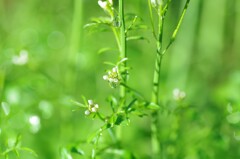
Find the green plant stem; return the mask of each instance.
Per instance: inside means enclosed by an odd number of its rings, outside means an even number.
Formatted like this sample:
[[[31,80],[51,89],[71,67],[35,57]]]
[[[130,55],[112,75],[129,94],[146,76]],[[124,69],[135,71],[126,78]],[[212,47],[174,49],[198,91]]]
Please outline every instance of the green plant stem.
[[[152,159],[160,159],[161,157],[160,138],[159,140],[158,133],[159,135],[158,130],[158,122],[159,124],[158,116],[158,111],[154,111],[151,115],[151,138],[152,154]]]
[[[174,31],[170,40],[170,41],[167,46],[162,52],[162,54],[166,54],[165,53],[169,48],[175,40],[180,27],[182,23],[184,17],[186,13],[188,6],[190,2],[190,0],[187,0],[185,3],[185,5],[180,17],[180,18]]]
[[[73,19],[72,24],[70,41],[68,62],[68,66],[66,76],[66,84],[67,90],[69,90],[74,93],[75,93],[78,91],[76,86],[77,84],[77,63],[78,55],[80,50],[81,44],[82,30],[83,12],[82,14],[83,8],[83,1],[81,0],[74,0],[74,4]]]
[[[164,54],[175,40],[181,24],[182,24],[182,22],[189,4],[190,0],[187,0],[179,20],[170,40],[169,44],[167,46],[163,51],[162,47],[163,39],[163,34],[164,18],[168,9],[168,7],[172,0],[168,0],[168,1],[164,8],[162,3],[159,4],[158,9],[158,18],[159,16],[158,23],[158,30],[157,49],[157,57],[156,57],[154,73],[153,80],[153,84],[152,97],[151,102],[159,105],[159,87],[160,83],[161,67]],[[151,122],[152,148],[153,152],[152,157],[153,159],[157,159],[161,158],[161,149],[160,140],[158,136],[158,122],[159,124],[158,117],[158,111],[154,111],[151,115],[152,122]],[[150,8],[150,12],[152,12],[151,5]]]
[[[160,80],[161,68],[163,57],[162,50],[163,36],[163,32],[164,16],[162,11],[163,9],[163,3],[159,4],[158,13],[158,17],[159,17],[158,21],[158,25],[157,48],[157,53],[156,57],[154,74],[153,79],[153,84],[152,97],[151,102],[156,103],[154,104],[159,104],[159,88]],[[154,111],[151,115],[151,135],[152,153],[152,158],[155,159],[159,159],[161,155],[160,144],[160,140],[158,137],[158,111]]]
[[[157,49],[157,53],[156,57],[154,73],[153,78],[153,86],[152,95],[152,99],[151,101],[156,104],[160,103],[159,102],[158,96],[159,92],[160,76],[161,67],[162,63],[163,55],[161,51],[162,51],[162,47],[163,33],[163,27],[164,21],[162,13],[162,5],[163,4],[159,5],[158,14],[159,19],[158,20],[158,32]]]
[[[124,11],[124,0],[119,0],[119,12],[120,28],[120,42],[121,46],[120,51],[120,59],[122,59],[127,57],[126,48],[126,39],[125,28]],[[123,71],[124,69],[123,75],[123,79],[122,79],[124,83],[128,82],[126,81],[127,77],[127,73],[125,69],[127,65],[127,63],[125,60],[120,66],[120,71]],[[125,100],[126,92],[126,90],[124,86],[120,86],[120,98],[124,100]]]
[[[115,27],[111,27],[115,37],[115,39],[117,43],[118,49],[121,50],[121,45],[119,37],[119,35],[116,28]]]
[[[151,24],[152,28],[152,32],[155,39],[157,39],[157,36],[155,32],[155,28],[153,18],[152,7],[151,0],[148,0],[148,4],[150,17]]]

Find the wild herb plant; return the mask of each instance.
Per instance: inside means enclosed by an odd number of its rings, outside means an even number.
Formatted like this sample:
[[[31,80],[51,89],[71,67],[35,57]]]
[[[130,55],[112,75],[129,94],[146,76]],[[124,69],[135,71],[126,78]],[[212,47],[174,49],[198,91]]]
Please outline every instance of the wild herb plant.
[[[127,44],[129,39],[135,39],[133,40],[141,39],[141,35],[137,35],[133,37],[129,36],[129,32],[138,29],[138,23],[140,18],[136,15],[126,18],[127,14],[125,13],[124,6],[125,0],[108,0],[104,1],[100,0],[98,2],[99,5],[107,15],[107,17],[94,18],[93,22],[85,25],[85,28],[92,29],[100,29],[104,27],[111,30],[115,38],[118,49],[118,57],[119,61],[115,64],[112,62],[104,62],[113,66],[108,70],[106,75],[103,75],[103,79],[109,83],[110,89],[114,89],[120,91],[118,96],[111,95],[108,99],[109,104],[108,108],[112,110],[110,114],[105,114],[101,113],[101,105],[99,105],[92,100],[87,100],[84,96],[83,98],[84,104],[74,101],[74,103],[79,106],[85,108],[85,115],[93,118],[97,118],[102,121],[102,125],[87,141],[93,144],[91,158],[94,159],[102,154],[111,152],[116,158],[135,158],[133,153],[129,152],[129,157],[125,157],[127,152],[121,144],[121,129],[122,125],[130,125],[130,116],[136,114],[141,117],[145,115],[149,116],[151,119],[151,132],[152,158],[157,159],[161,158],[161,142],[159,138],[159,133],[160,133],[158,120],[161,113],[168,110],[165,105],[162,104],[159,98],[160,89],[159,85],[161,80],[161,67],[163,58],[168,49],[175,40],[178,32],[188,7],[190,0],[186,0],[184,8],[173,32],[169,42],[166,46],[163,45],[164,39],[163,40],[165,18],[168,11],[169,5],[173,2],[170,0],[165,1],[161,0],[148,0],[148,4],[151,23],[151,28],[156,45],[156,57],[153,78],[152,98],[149,100],[142,96],[139,92],[128,85],[128,78],[131,72],[130,68],[127,64],[128,58]],[[105,147],[101,147],[100,139],[105,131],[107,131],[113,139],[113,143]],[[177,89],[173,92],[176,100],[180,101],[185,98],[185,93]],[[157,17],[158,21],[154,21],[155,17]],[[117,150],[122,153],[116,153]],[[157,23],[157,27],[155,27],[155,23]],[[101,49],[104,51],[108,49]]]

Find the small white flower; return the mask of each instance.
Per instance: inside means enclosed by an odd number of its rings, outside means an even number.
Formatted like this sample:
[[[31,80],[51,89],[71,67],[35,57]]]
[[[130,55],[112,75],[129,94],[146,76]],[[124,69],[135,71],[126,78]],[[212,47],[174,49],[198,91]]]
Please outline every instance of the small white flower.
[[[118,67],[113,67],[111,71],[108,71],[108,75],[104,75],[103,78],[104,80],[108,81],[110,86],[113,88],[115,88],[120,82],[120,78],[118,70]]]
[[[112,72],[117,73],[118,72],[118,68],[116,67],[115,66],[112,70]]]
[[[21,52],[20,50],[20,55],[18,56],[13,56],[12,59],[12,63],[16,65],[23,65],[27,63],[28,61],[28,52],[26,50],[22,50]]]
[[[99,0],[98,3],[98,4],[101,8],[106,9],[107,8],[107,4],[109,4],[105,1],[103,1]]]
[[[96,112],[98,110],[94,107],[92,107],[91,110],[91,112]]]
[[[99,107],[99,105],[94,103],[93,100],[88,100],[88,108],[85,112],[85,115],[90,115],[92,113],[96,113]]]
[[[180,90],[181,89],[175,88],[173,91],[173,98],[178,101],[184,99],[186,97],[186,93],[185,92]]]
[[[104,75],[103,78],[104,80],[108,80],[109,79],[107,75]]]
[[[86,110],[85,113],[85,115],[90,115],[90,111],[88,110]]]
[[[97,108],[98,110],[99,106],[98,104],[97,104],[95,104],[95,108]]]
[[[93,105],[93,100],[88,100],[88,104],[90,105]]]

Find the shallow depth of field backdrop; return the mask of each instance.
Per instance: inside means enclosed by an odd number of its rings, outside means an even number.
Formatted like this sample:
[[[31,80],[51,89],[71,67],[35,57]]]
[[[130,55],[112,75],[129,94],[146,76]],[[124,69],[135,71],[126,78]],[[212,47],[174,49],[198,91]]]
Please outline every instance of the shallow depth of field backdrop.
[[[16,136],[21,135],[21,145],[35,151],[41,159],[60,159],[60,150],[87,138],[89,134],[99,128],[98,121],[87,118],[84,114],[84,110],[74,111],[75,107],[71,102],[72,99],[82,101],[82,95],[95,100],[101,105],[106,104],[106,97],[112,93],[116,93],[102,78],[107,67],[103,61],[117,61],[116,51],[110,51],[98,55],[100,49],[106,47],[117,48],[112,33],[107,31],[92,32],[82,27],[94,17],[105,16],[106,14],[98,5],[96,0],[50,0],[46,1],[36,0],[0,0],[0,137],[0,154],[15,142]],[[162,70],[160,99],[171,99],[173,88],[178,88],[186,92],[185,102],[190,105],[183,110],[181,115],[167,117],[161,116],[161,137],[165,159],[235,159],[240,158],[240,47],[240,0],[192,0],[190,4],[176,40],[164,58]],[[128,63],[131,68],[130,72],[129,85],[139,90],[146,98],[150,99],[155,55],[156,48],[152,38],[151,29],[147,28],[137,32],[138,35],[144,36],[147,40],[129,41],[127,46],[129,58]],[[149,118],[132,116],[130,126],[124,126],[123,131],[122,143],[126,149],[134,154],[139,158],[149,158],[151,147],[149,135]],[[149,12],[147,8],[147,0],[125,0],[125,12],[135,14],[142,18],[142,23],[150,28]],[[186,0],[173,0],[168,11],[164,33],[166,37],[171,34]],[[36,158],[33,154],[20,150],[20,158],[29,159]],[[88,156],[91,150],[87,146],[83,148]],[[9,159],[18,158],[14,153],[10,153]],[[74,158],[87,158],[83,156],[73,155]]]

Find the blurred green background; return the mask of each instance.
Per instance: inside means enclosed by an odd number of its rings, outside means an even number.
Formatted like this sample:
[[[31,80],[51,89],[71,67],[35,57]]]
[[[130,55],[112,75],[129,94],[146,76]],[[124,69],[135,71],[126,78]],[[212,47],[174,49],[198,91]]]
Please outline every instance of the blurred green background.
[[[100,105],[107,105],[106,97],[118,92],[109,88],[107,83],[101,79],[106,69],[111,69],[102,62],[107,61],[117,62],[118,56],[117,51],[113,50],[103,54],[97,54],[102,47],[117,47],[112,33],[107,31],[91,33],[83,28],[93,17],[106,16],[104,12],[98,5],[96,0],[51,0],[47,1],[33,0],[0,0],[0,142],[0,154],[16,139],[18,134],[22,135],[21,144],[34,150],[42,158],[56,159],[60,158],[60,149],[84,140],[91,133],[100,127],[99,122],[84,117],[84,110],[73,112],[75,106],[69,101],[74,100],[81,101],[81,96],[85,95],[88,99],[95,99]],[[184,101],[189,107],[182,108],[177,114],[164,114],[160,117],[161,121],[160,127],[163,155],[165,159],[235,159],[240,157],[239,143],[240,139],[240,61],[240,30],[240,1],[234,0],[192,0],[176,40],[164,58],[161,86],[161,98],[163,103],[170,106],[176,104],[172,99],[172,92],[175,87],[185,91],[188,97]],[[125,1],[125,12],[135,14],[142,18],[142,23],[149,28],[131,33],[145,37],[149,40],[129,41],[127,47],[129,58],[130,74],[129,85],[141,92],[146,98],[150,99],[156,46],[151,33],[149,15],[147,7],[147,0]],[[138,158],[148,159],[151,153],[149,117],[140,118],[133,115],[130,125],[123,128],[123,144],[126,150],[132,152]],[[176,24],[184,4],[185,0],[173,0],[166,18],[164,33],[165,42],[167,42]],[[91,148],[87,145],[81,145],[86,152],[86,156],[74,156],[74,158],[88,158]],[[27,159],[35,159],[34,155],[21,150],[20,157]],[[17,158],[12,152],[9,158]],[[106,107],[102,109],[110,109]]]

